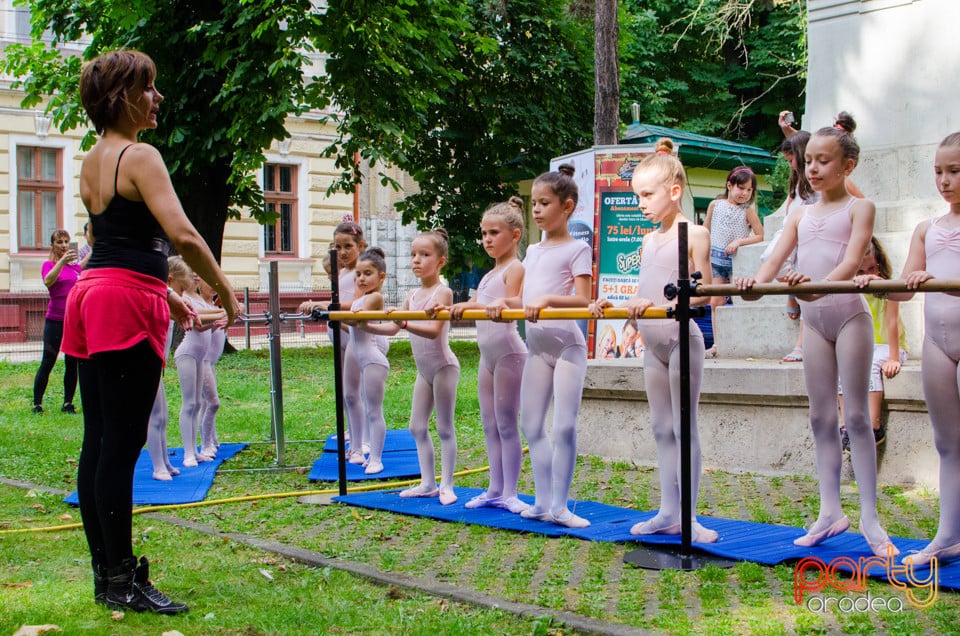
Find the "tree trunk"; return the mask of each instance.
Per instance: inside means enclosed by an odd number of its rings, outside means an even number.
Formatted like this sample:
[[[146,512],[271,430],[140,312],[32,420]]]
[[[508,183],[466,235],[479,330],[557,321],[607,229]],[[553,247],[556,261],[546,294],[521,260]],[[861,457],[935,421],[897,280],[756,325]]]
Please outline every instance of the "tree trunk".
[[[221,259],[223,236],[229,204],[230,187],[227,182],[230,171],[230,158],[220,158],[213,167],[201,174],[187,176],[183,175],[173,175],[173,182],[187,216],[207,243],[218,263]]]
[[[595,108],[594,145],[613,145],[618,143],[619,135],[619,103],[620,97],[619,82],[618,44],[619,34],[617,0],[596,0],[595,7]]]

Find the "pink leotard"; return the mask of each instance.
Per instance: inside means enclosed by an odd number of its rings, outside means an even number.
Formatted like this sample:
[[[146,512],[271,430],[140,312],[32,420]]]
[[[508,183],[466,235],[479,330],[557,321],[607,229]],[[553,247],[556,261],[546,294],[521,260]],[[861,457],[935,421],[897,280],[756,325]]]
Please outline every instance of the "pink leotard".
[[[576,276],[592,276],[592,253],[589,245],[583,241],[576,239],[561,244],[548,246],[536,244],[530,246],[523,262],[526,273],[523,288],[522,300],[524,305],[544,295],[570,295],[573,291]],[[586,348],[584,336],[574,320],[545,320],[526,324],[526,338],[529,351],[558,358],[565,348],[576,346]]]
[[[637,296],[651,300],[655,307],[670,304],[664,295],[664,287],[667,282],[675,282],[679,279],[678,240],[676,236],[657,242],[652,241],[656,233],[646,235],[643,242]],[[662,361],[668,361],[672,350],[679,344],[679,324],[674,318],[664,319],[643,319],[638,321],[638,330],[643,340],[645,348]],[[690,336],[702,338],[702,334],[695,322],[690,320]],[[689,267],[691,272],[696,268],[691,260]]]
[[[927,293],[925,297],[924,311],[925,321],[925,336],[955,362],[960,361],[960,298],[942,293]],[[925,237],[926,271],[938,278],[960,279],[960,228],[952,229],[944,229],[938,224],[939,218],[930,223]]]
[[[434,339],[423,337],[410,333],[411,346],[418,372],[428,382],[432,384],[435,376],[442,368],[449,366],[456,366],[459,370],[459,362],[450,348],[448,340],[449,321],[443,321],[442,332]],[[422,311],[431,304],[437,292],[442,288],[439,284],[431,294],[421,301],[416,300],[417,290],[410,292],[407,302],[409,310],[416,311]]]
[[[185,332],[184,336],[181,342],[178,346],[174,354],[175,359],[185,356],[190,356],[199,362],[203,361],[210,347],[211,341],[211,330],[202,330],[192,329]],[[189,295],[189,300],[197,310],[207,309],[211,306],[197,296]]]
[[[812,281],[822,281],[843,260],[852,230],[850,211],[857,199],[851,196],[845,206],[823,217],[812,215],[809,208],[805,211],[798,224],[797,271],[809,276]],[[800,301],[806,327],[816,331],[828,341],[836,341],[839,331],[848,320],[861,313],[869,314],[869,308],[861,294],[832,294],[813,301]]]
[[[341,299],[350,298],[352,304],[356,292],[355,283],[355,270],[347,270],[345,269],[340,271],[338,278],[339,282],[339,291]],[[389,349],[389,339],[385,336],[373,336],[378,349],[385,355]],[[345,350],[349,341],[349,336],[345,337],[341,337],[341,350]]]
[[[385,355],[377,346],[377,336],[358,327],[351,327],[349,341],[350,351],[361,370],[369,364],[377,364],[389,368],[389,363]],[[362,309],[364,299],[362,296],[353,301],[351,309],[355,311]]]
[[[477,328],[477,341],[481,356],[480,361],[492,374],[497,360],[506,355],[515,354],[526,355],[527,351],[526,346],[520,337],[515,322],[502,323],[488,320],[481,320],[476,322]],[[487,273],[480,282],[478,286],[476,299],[478,303],[486,305],[506,295],[506,286],[505,277],[508,270],[515,265],[519,265],[519,261],[513,260],[503,269],[494,269]]]

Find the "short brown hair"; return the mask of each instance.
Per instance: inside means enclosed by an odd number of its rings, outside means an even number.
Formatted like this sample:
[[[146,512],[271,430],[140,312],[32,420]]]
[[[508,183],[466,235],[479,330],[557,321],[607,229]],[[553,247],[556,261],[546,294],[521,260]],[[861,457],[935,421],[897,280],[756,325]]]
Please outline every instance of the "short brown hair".
[[[131,101],[131,92],[142,91],[156,79],[156,67],[151,58],[142,52],[131,50],[118,50],[105,53],[84,64],[80,79],[80,96],[83,105],[98,134],[103,134],[107,128],[116,124],[124,114],[129,114],[133,107]]]

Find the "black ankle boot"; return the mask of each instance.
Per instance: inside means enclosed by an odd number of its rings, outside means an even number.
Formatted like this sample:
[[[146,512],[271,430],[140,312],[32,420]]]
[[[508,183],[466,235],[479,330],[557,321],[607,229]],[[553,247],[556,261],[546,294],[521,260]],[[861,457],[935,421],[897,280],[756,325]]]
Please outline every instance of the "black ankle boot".
[[[141,557],[139,566],[134,557],[123,560],[123,564],[117,568],[111,568],[106,600],[107,605],[112,609],[124,610],[128,609],[138,612],[153,612],[163,614],[178,614],[188,611],[188,607],[184,604],[173,602],[153,586],[149,579],[148,562],[145,557]]]
[[[106,567],[96,563],[92,562],[94,578],[94,591],[95,595],[94,599],[96,604],[105,604],[108,586],[108,576]]]

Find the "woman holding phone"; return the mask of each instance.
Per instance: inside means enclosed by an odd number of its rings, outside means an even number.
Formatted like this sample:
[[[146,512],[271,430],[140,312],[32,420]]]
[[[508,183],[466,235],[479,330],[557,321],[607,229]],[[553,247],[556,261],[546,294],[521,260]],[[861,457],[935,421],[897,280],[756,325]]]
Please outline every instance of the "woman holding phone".
[[[48,258],[41,267],[43,282],[49,291],[50,297],[43,330],[43,352],[40,366],[35,377],[33,393],[33,412],[39,414],[43,413],[43,397],[48,384],[50,374],[59,355],[63,335],[65,310],[67,296],[79,278],[81,266],[77,259],[76,244],[71,242],[69,232],[63,229],[58,229],[51,234],[51,246]],[[70,355],[65,355],[64,396],[61,412],[74,414],[77,412],[73,404],[78,378],[78,359]]]

